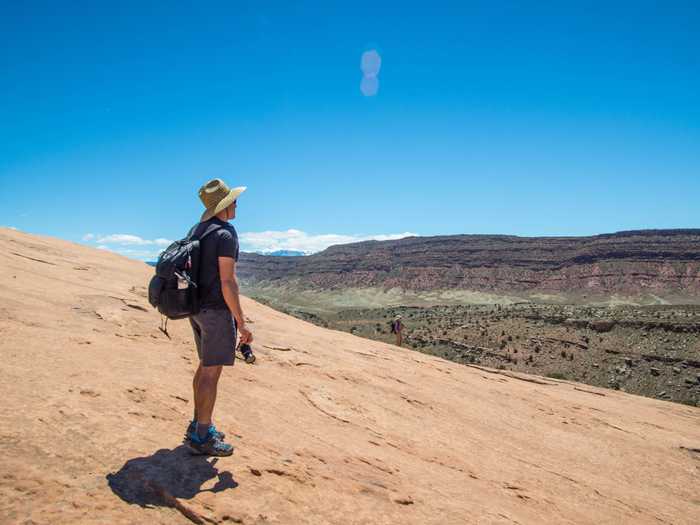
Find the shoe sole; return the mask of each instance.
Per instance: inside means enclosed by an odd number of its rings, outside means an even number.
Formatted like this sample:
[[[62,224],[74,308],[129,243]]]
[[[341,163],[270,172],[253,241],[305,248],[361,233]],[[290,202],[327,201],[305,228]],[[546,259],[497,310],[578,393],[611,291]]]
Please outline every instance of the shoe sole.
[[[187,445],[191,454],[189,455],[198,456],[224,457],[232,456],[234,450],[233,448],[227,453],[222,453],[208,452],[199,450],[193,446],[190,441]]]

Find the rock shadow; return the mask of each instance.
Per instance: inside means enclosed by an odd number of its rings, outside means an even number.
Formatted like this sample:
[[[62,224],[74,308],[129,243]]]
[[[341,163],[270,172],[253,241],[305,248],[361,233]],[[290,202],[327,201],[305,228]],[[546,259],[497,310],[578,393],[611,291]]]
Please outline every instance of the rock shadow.
[[[137,504],[143,507],[154,506],[180,507],[178,499],[190,499],[202,492],[218,493],[238,486],[231,472],[227,471],[220,472],[216,467],[218,459],[205,456],[192,455],[186,446],[182,445],[174,449],[161,449],[149,456],[130,459],[117,471],[106,475],[107,484],[117,496],[129,504]],[[205,483],[216,478],[216,482],[211,488],[201,489]]]

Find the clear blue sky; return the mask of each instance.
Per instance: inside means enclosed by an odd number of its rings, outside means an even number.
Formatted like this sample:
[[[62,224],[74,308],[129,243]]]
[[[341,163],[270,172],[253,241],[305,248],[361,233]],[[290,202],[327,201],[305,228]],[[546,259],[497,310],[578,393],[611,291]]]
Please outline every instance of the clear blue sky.
[[[320,235],[363,236],[409,232],[425,235],[464,233],[503,233],[523,235],[584,235],[628,229],[700,227],[700,2],[677,2],[253,2],[189,3],[177,2],[26,2],[3,2],[0,7],[0,225],[80,241],[84,236],[131,235],[147,240],[180,238],[201,212],[196,189],[213,176],[250,189],[239,200],[238,232],[299,230],[311,240]],[[374,49],[382,58],[377,95],[365,97],[360,90],[362,53]]]

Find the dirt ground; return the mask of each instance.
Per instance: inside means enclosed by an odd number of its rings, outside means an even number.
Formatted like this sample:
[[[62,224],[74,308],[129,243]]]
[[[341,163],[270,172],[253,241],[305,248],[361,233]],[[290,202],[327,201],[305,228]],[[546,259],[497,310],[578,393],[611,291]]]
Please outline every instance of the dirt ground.
[[[513,305],[485,305],[348,309],[315,315],[301,310],[289,310],[292,314],[323,326],[350,332],[356,335],[390,343],[395,342],[395,337],[390,333],[389,322],[396,315],[402,315],[404,326],[404,346],[460,363],[476,363],[496,368],[537,374],[553,378],[564,379],[697,406],[700,402],[700,307],[692,305],[682,306],[631,306],[599,307],[564,305],[517,304]]]

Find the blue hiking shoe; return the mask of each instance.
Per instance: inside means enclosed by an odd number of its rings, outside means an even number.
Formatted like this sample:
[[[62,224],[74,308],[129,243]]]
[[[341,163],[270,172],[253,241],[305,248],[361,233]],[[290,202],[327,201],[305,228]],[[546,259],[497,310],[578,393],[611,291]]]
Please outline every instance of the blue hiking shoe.
[[[183,441],[186,444],[196,432],[196,421],[192,420],[187,427]],[[224,433],[217,430],[213,423],[210,427],[209,431],[214,433],[213,434],[216,438],[223,441],[226,437]]]
[[[216,438],[212,430],[211,426],[207,434],[204,438],[201,438],[195,433],[191,435],[188,445],[192,453],[196,455],[202,455],[222,457],[233,455],[233,447],[229,444],[220,439]]]

